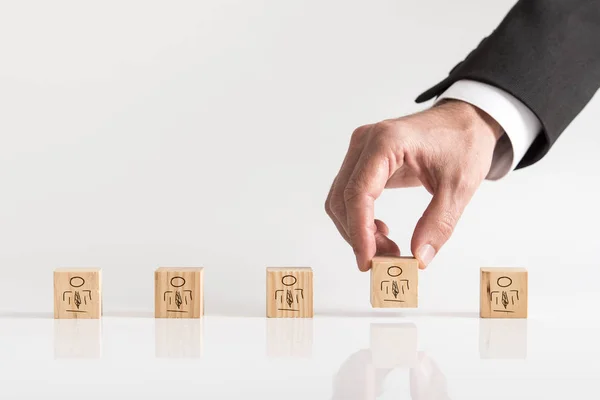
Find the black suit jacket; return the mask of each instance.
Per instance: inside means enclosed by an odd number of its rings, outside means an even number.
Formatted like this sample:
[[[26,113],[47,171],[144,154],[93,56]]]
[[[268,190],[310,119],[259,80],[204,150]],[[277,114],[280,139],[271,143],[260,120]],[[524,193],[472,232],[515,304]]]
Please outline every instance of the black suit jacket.
[[[511,10],[493,33],[487,37],[463,61],[453,68],[448,77],[419,96],[415,101],[423,102],[439,95],[455,82],[462,79],[468,79],[490,84],[510,93],[530,108],[539,119],[543,127],[543,133],[538,136],[520,163],[517,168],[526,167],[540,160],[549,150],[564,130],[586,105],[600,86],[600,0],[520,0]]]

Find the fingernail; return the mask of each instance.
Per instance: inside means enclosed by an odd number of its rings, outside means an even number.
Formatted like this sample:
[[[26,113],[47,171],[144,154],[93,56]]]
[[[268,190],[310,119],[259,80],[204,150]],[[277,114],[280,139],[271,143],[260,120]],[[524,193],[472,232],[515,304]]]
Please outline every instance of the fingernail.
[[[435,250],[431,245],[427,244],[421,247],[418,251],[417,258],[423,263],[425,267],[432,261],[435,255]]]

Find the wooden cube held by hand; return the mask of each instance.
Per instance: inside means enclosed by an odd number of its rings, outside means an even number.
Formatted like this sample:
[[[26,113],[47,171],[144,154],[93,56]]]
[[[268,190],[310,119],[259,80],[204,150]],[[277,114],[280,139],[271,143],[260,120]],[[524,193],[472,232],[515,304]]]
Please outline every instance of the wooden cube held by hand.
[[[414,308],[418,307],[418,276],[419,262],[413,257],[374,257],[372,261],[371,270],[371,305],[375,308]]]

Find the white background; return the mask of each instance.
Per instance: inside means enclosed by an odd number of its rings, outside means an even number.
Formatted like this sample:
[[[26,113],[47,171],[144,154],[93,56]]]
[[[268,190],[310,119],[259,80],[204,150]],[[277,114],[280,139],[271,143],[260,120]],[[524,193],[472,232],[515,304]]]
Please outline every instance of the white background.
[[[52,309],[52,270],[57,267],[102,267],[105,313],[153,311],[153,270],[159,266],[204,266],[207,315],[263,316],[266,266],[312,266],[315,271],[315,312],[350,315],[369,310],[368,275],[357,271],[352,253],[325,214],[323,204],[355,126],[422,110],[412,99],[438,81],[497,25],[514,1],[282,1],[278,0],[140,1],[3,1],[0,5],[0,251],[1,278],[0,312],[49,313]],[[478,310],[478,268],[482,266],[520,266],[530,270],[531,316],[563,309],[566,314],[579,312],[579,306],[598,289],[598,212],[598,101],[593,101],[568,129],[544,161],[496,183],[485,183],[467,210],[454,235],[429,269],[420,275],[420,312],[447,313]],[[412,230],[430,197],[422,188],[385,193],[377,204],[376,215],[391,225],[392,237],[408,253]],[[558,294],[568,297],[564,302],[552,300]]]
[[[598,249],[599,203],[597,155],[600,105],[596,99],[575,121],[544,160],[497,183],[486,182],[471,203],[453,237],[427,271],[420,273],[420,309],[403,312],[375,312],[369,305],[369,275],[357,271],[353,255],[325,214],[323,203],[346,150],[350,134],[357,126],[421,110],[412,99],[442,78],[499,23],[513,1],[330,1],[234,0],[186,1],[20,1],[0,1],[0,395],[1,399],[62,398],[102,399],[132,394],[140,398],[386,399],[441,400],[477,399],[598,398]],[[154,320],[153,315],[153,270],[159,266],[204,266],[206,317],[201,320]],[[55,267],[103,267],[104,319],[95,321],[52,320],[52,272]],[[529,320],[484,320],[477,317],[480,266],[516,266],[529,268]],[[315,273],[315,318],[306,320],[264,319],[266,266],[313,266]],[[386,192],[377,205],[376,215],[387,222],[402,249],[407,253],[413,228],[430,197],[423,189]],[[374,384],[378,354],[394,355],[400,350],[399,366]]]

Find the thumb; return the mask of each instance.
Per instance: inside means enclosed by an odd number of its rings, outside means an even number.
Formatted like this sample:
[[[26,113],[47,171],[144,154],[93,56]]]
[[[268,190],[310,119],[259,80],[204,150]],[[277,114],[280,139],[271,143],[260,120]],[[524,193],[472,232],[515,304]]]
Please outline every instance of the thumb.
[[[465,191],[459,192],[450,188],[440,188],[434,195],[429,205],[415,227],[412,239],[411,248],[413,254],[418,259],[421,269],[425,269],[446,242],[451,236],[457,223],[472,195],[472,193]]]

